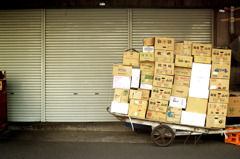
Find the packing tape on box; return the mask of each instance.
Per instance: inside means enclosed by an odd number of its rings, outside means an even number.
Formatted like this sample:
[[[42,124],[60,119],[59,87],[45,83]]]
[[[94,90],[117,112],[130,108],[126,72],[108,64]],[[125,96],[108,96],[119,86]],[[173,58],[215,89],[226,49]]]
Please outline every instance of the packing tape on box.
[[[131,124],[132,129],[134,132],[134,127],[130,116],[128,116],[129,118],[129,120]]]

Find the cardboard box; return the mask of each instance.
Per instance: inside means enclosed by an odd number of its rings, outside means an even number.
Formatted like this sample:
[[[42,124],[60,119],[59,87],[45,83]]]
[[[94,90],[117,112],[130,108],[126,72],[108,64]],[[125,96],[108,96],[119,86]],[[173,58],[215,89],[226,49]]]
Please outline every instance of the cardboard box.
[[[170,100],[171,90],[172,89],[166,88],[157,87],[153,86],[151,96],[151,98],[165,100],[169,101]]]
[[[183,42],[175,42],[174,45],[174,54],[177,55],[183,55]]]
[[[132,90],[131,88],[129,96],[130,100],[131,99],[141,100],[142,98],[142,92],[137,90]]]
[[[156,74],[154,75],[153,86],[165,87],[168,88],[172,88],[173,78],[173,76],[163,75],[158,75]]]
[[[207,78],[192,77],[191,76],[190,85],[191,88],[202,89],[208,90],[209,88],[209,84],[210,80]]]
[[[140,87],[142,89],[152,90],[152,87],[154,86],[146,84],[141,84]]]
[[[227,79],[215,79],[211,78],[210,81],[210,90],[220,90],[229,91],[229,80]]]
[[[169,102],[164,100],[154,99],[155,98],[150,98],[149,103],[148,110],[156,111],[167,112],[168,104]]]
[[[113,88],[130,89],[131,77],[121,76],[114,76],[113,83]]]
[[[145,72],[143,71],[141,75],[141,84],[143,84],[152,85],[153,83],[153,72]]]
[[[131,88],[139,88],[140,80],[140,69],[132,69],[132,77],[131,84]]]
[[[139,58],[139,53],[133,52],[124,52],[123,59],[123,65],[132,66],[139,66],[139,60],[140,56]]]
[[[191,112],[182,111],[181,122],[180,122],[181,124],[190,125],[202,127],[204,127],[206,118],[206,114],[195,113]]]
[[[198,98],[188,97],[186,110],[187,112],[191,112],[203,114],[206,114],[207,111],[208,101],[207,99]]]
[[[192,67],[191,77],[195,77],[206,78],[210,78],[211,68],[211,64],[204,64],[198,63],[194,63],[193,62]]]
[[[229,49],[212,49],[212,61],[220,61],[218,62],[222,61],[227,62],[231,62],[231,50]]]
[[[192,55],[201,56],[211,56],[212,46],[212,44],[207,44],[193,43],[192,50]]]
[[[185,109],[186,107],[186,100],[187,102],[186,98],[177,97],[173,96],[172,97],[171,95],[170,100],[169,106],[181,108]]]
[[[192,54],[192,41],[183,41],[183,54],[181,55],[186,56],[191,56]]]
[[[214,115],[227,116],[227,112],[228,104],[218,103],[208,103],[207,115]]]
[[[142,89],[138,88],[140,89],[137,90],[142,92],[142,100],[149,100],[150,92],[150,90]]]
[[[146,53],[154,53],[154,46],[143,46],[143,52]]]
[[[174,74],[177,75],[190,77],[191,75],[192,69],[188,68],[176,67],[174,69]]]
[[[182,67],[192,68],[192,64],[193,58],[192,56],[186,56],[176,55],[175,62],[175,66]]]
[[[187,98],[188,97],[189,87],[186,87],[173,85],[172,90],[172,94],[170,95],[177,97]]]
[[[199,98],[208,99],[209,95],[209,90],[207,89],[194,88],[190,87],[189,90],[189,95],[187,96],[192,97]]]
[[[114,100],[114,102],[123,103],[128,103],[129,95],[129,90],[127,89],[115,89],[114,96],[113,102]]]
[[[151,38],[143,38],[143,45],[146,46],[154,46],[155,40],[155,38],[153,37],[149,37]]]
[[[160,121],[166,121],[166,112],[161,112],[149,110],[147,112],[146,119],[148,119]]]
[[[166,38],[156,37],[155,40],[155,49],[160,50],[174,50],[174,38]]]
[[[227,91],[211,90],[210,89],[209,102],[212,103],[228,103],[229,99],[229,92]]]
[[[141,63],[140,65],[140,69],[141,71],[150,72],[154,72],[155,70],[155,63]]]
[[[211,64],[212,57],[211,59],[211,57],[203,56],[194,56],[194,62],[197,63]]]
[[[226,122],[226,116],[221,116],[207,115],[206,123],[206,127],[222,128],[225,128]]]
[[[174,63],[169,63],[155,62],[155,74],[170,75],[174,75]]]
[[[167,116],[166,121],[176,123],[180,123],[181,119],[182,109],[181,108],[173,107],[168,107],[167,114]]]
[[[213,61],[212,64],[212,68],[211,77],[213,78],[217,78],[230,79],[230,75],[231,63],[229,62],[223,62]]]
[[[173,63],[174,61],[174,52],[169,50],[155,50],[155,61],[158,62]]]
[[[189,87],[190,85],[190,77],[183,76],[177,75],[175,75],[174,81],[174,85],[179,86]]]
[[[120,103],[112,101],[111,108],[111,112],[114,113],[126,114],[127,115],[128,114],[129,104],[127,103]]]
[[[155,58],[154,60],[154,53],[140,53],[140,62],[154,62]]]
[[[240,97],[229,97],[229,101],[227,115],[229,117],[240,117]]]
[[[147,107],[148,102],[144,100],[130,100],[129,110],[128,112],[128,116],[138,118],[145,119],[145,118]]]
[[[132,75],[132,67],[130,66],[125,66],[118,64],[113,64],[113,75],[120,76],[126,76],[131,77]]]

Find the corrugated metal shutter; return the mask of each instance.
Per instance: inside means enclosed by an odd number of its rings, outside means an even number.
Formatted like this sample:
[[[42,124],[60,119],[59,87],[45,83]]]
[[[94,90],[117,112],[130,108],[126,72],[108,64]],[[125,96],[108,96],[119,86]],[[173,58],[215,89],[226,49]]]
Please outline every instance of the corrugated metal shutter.
[[[128,47],[128,9],[122,9],[48,9],[46,12],[46,121],[112,121],[116,119],[107,113],[106,108],[112,100],[112,77],[112,66],[114,62],[122,62],[122,51]]]
[[[41,79],[41,9],[35,10],[0,10],[0,70],[7,70],[7,89],[8,121],[40,121],[41,117],[41,87],[40,83]]]
[[[175,41],[179,41],[186,40],[203,43],[212,43],[212,26],[213,28],[212,17],[213,15],[212,10],[208,9],[132,9],[132,20],[133,18],[132,27],[132,44],[135,49],[142,50],[142,39],[145,37],[170,37],[175,38]]]

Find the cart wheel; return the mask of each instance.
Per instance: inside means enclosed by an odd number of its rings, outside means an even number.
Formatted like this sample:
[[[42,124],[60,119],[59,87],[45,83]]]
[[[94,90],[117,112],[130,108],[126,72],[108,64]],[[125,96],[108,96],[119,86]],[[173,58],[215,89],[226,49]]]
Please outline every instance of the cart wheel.
[[[156,127],[152,130],[151,137],[154,143],[158,146],[162,147],[170,145],[174,140],[175,136],[175,134],[171,128],[172,127],[170,127],[166,125],[160,125]]]

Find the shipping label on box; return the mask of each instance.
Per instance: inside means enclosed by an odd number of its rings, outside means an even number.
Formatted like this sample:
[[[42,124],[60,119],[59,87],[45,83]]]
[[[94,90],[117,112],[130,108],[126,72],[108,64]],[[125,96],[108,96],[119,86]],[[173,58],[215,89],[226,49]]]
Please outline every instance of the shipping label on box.
[[[193,43],[192,50],[192,55],[201,56],[211,56],[212,46],[212,44],[207,44]]]
[[[229,97],[228,109],[227,114],[228,117],[240,117],[240,97]]]
[[[192,68],[192,64],[193,58],[192,56],[186,56],[176,55],[175,62],[175,66],[182,67]]]
[[[162,112],[149,110],[147,112],[146,119],[148,119],[160,121],[166,121],[166,112]]]
[[[139,53],[133,52],[124,52],[123,59],[123,65],[135,66],[139,66],[139,57],[140,59],[139,55],[140,57]]]
[[[154,53],[140,53],[140,62],[154,62]]]
[[[142,89],[152,90],[152,87],[154,86],[147,84],[141,84],[140,87]]]
[[[132,99],[136,99],[141,100],[142,98],[142,92],[137,90],[132,90],[131,88],[129,98]]]
[[[184,41],[183,44],[183,54],[181,55],[186,56],[191,56],[192,52],[192,41]]]
[[[143,38],[143,45],[146,46],[154,46],[155,40],[155,38],[153,37],[149,37],[151,38]]]
[[[130,102],[128,114],[130,117],[141,118],[141,119],[145,119],[146,112],[147,108],[147,104],[148,102],[144,100],[130,100]]]
[[[150,92],[150,90],[143,89],[139,89],[137,90],[142,92],[142,100],[149,100]]]
[[[167,111],[168,105],[168,101],[156,99],[150,98],[149,103],[148,110],[158,111],[165,112]]]
[[[194,56],[194,62],[197,63],[211,64],[212,58],[213,57],[201,56]]]
[[[154,53],[154,46],[143,46],[143,53]]]
[[[210,78],[211,68],[211,64],[205,64],[197,63],[193,63],[192,68],[191,77],[195,77],[206,78]]]
[[[177,97],[173,96],[172,97],[171,95],[170,100],[169,106],[181,108],[185,109],[186,107],[186,100],[187,102],[186,98]]]
[[[153,83],[153,72],[142,72],[141,77],[141,84],[143,84],[152,85]]]
[[[228,91],[229,89],[229,80],[227,79],[215,79],[211,78],[210,81],[210,90],[221,90]]]
[[[217,78],[230,79],[230,75],[231,63],[229,62],[223,62],[213,61],[212,64],[212,68],[211,77],[213,78]]]
[[[221,116],[207,115],[206,123],[206,127],[221,128],[225,128],[226,122],[226,116]]]
[[[113,88],[130,89],[131,77],[121,76],[114,76],[113,83]]]
[[[127,89],[115,89],[114,96],[114,101],[113,99],[114,102],[123,103],[128,103],[129,95],[129,90]]]
[[[171,90],[172,89],[166,88],[157,87],[153,86],[151,96],[151,98],[164,100],[168,100],[168,101],[170,100]]]
[[[191,72],[192,70],[193,69],[189,68],[175,67],[174,70],[174,74],[177,75],[190,77],[191,76]]]
[[[175,75],[174,81],[174,85],[179,86],[189,87],[190,85],[190,77],[183,76],[177,75]]]
[[[228,104],[218,103],[208,103],[207,115],[217,115],[226,116],[227,114],[227,112]]]
[[[141,71],[150,72],[154,72],[155,70],[155,63],[141,63],[140,65],[140,69]]]
[[[169,122],[180,123],[181,118],[182,110],[181,108],[174,107],[170,107],[169,105],[167,112],[167,121]]]
[[[195,113],[191,112],[182,111],[181,122],[179,123],[183,124],[197,126],[204,127],[206,118],[206,114]]]
[[[174,52],[169,50],[155,50],[155,61],[158,62],[173,63],[174,61]]]
[[[112,101],[111,108],[111,112],[114,113],[118,113],[127,115],[128,114],[129,104],[127,103],[120,103]]]
[[[170,95],[177,97],[187,98],[188,97],[189,87],[186,87],[173,85],[172,90],[172,94]]]
[[[132,67],[130,66],[125,66],[118,64],[113,64],[113,75],[120,76],[126,76],[131,77],[132,75]]]
[[[202,89],[208,90],[209,88],[209,79],[207,78],[191,77],[190,84],[190,86],[191,88]]]
[[[212,103],[228,103],[229,99],[229,92],[227,91],[211,90],[210,91],[209,102]]]
[[[203,114],[206,114],[207,111],[208,101],[207,99],[197,98],[192,97],[188,97],[186,110],[187,112],[191,112]]]
[[[228,49],[212,49],[212,61],[220,61],[218,62],[222,61],[227,62],[231,62],[231,51],[230,49],[226,50]]]
[[[155,49],[160,50],[172,50],[173,52],[174,48],[174,38],[166,38],[156,37],[155,40]]]
[[[203,89],[192,87],[194,88],[190,87],[189,90],[189,95],[187,96],[192,97],[199,98],[208,99],[209,95],[209,90],[207,89]]]
[[[131,84],[131,88],[139,88],[140,78],[140,69],[132,69],[132,77]]]
[[[174,75],[174,63],[169,63],[155,62],[155,74],[171,75]]]
[[[174,45],[174,54],[177,55],[183,55],[183,42],[175,42]]]
[[[165,87],[168,88],[172,88],[173,78],[173,76],[163,75],[158,75],[156,74],[154,75],[153,86]]]

